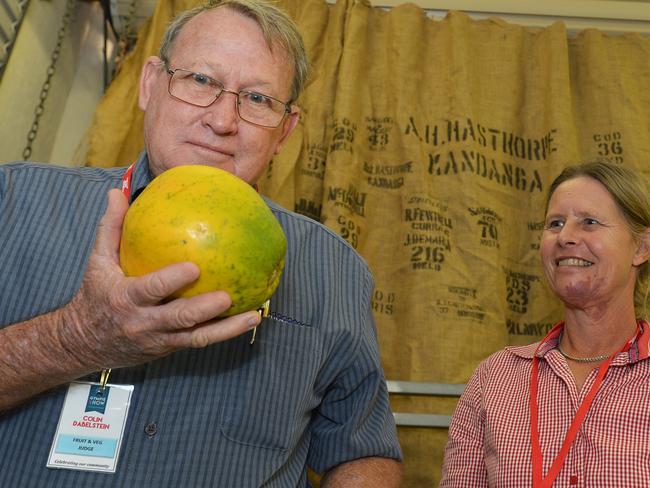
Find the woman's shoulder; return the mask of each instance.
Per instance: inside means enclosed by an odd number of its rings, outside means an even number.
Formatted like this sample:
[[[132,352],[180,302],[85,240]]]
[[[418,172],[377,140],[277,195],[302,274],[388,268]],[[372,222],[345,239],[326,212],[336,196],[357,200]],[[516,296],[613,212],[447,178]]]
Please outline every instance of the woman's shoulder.
[[[483,362],[486,363],[499,363],[504,361],[508,362],[512,361],[516,361],[520,359],[528,360],[532,360],[534,354],[539,342],[531,343],[531,344],[515,346],[516,345],[507,346],[502,349],[495,352],[488,356]]]
[[[539,342],[535,342],[530,344],[518,346],[509,346],[505,347],[502,351],[504,354],[513,355],[519,358],[525,359],[532,360],[536,349],[539,345]]]
[[[508,346],[491,354],[480,363],[477,369],[477,374],[481,375],[498,376],[512,371],[518,367],[524,366],[528,366],[531,362],[536,349],[539,343],[534,343],[521,346]]]
[[[482,395],[492,396],[505,389],[512,393],[512,389],[524,388],[529,382],[532,359],[538,343],[521,346],[508,346],[493,353],[481,362],[475,370],[469,383],[477,391],[483,391]]]

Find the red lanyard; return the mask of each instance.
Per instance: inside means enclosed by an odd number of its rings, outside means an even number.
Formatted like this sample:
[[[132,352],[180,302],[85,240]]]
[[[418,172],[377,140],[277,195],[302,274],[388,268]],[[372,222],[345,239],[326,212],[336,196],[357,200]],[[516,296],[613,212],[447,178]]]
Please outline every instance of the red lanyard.
[[[132,163],[127,169],[123,176],[122,181],[121,190],[127,199],[127,201],[130,201],[131,191],[131,185],[133,173],[136,163]]]
[[[547,488],[551,487],[564,464],[568,452],[601,385],[613,359],[618,354],[629,350],[634,340],[638,336],[640,329],[638,323],[636,333],[620,350],[614,353],[600,366],[595,380],[587,395],[581,404],[571,424],[559,453],[553,462],[545,478],[542,473],[542,456],[539,438],[538,415],[537,395],[538,391],[538,362],[537,351],[541,345],[554,336],[559,334],[559,330],[564,324],[560,323],[553,328],[536,349],[533,358],[531,374],[530,399],[529,407],[530,411],[532,455],[533,483],[533,488]]]

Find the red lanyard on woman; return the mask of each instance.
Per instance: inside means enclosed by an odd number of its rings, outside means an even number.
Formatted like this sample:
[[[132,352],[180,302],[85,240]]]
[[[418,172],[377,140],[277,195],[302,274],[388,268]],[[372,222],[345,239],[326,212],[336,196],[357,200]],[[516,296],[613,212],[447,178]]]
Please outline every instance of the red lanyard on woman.
[[[601,385],[612,361],[617,354],[627,352],[640,331],[640,327],[637,323],[637,329],[635,333],[623,346],[620,350],[614,353],[604,362],[600,366],[595,380],[572,421],[559,452],[546,476],[542,475],[542,466],[543,462],[539,437],[537,396],[538,390],[538,377],[539,359],[536,352],[542,344],[559,333],[560,328],[565,325],[561,322],[553,328],[536,349],[533,358],[531,374],[530,399],[529,409],[530,413],[532,453],[533,488],[547,488],[551,487],[563,466],[568,452]]]

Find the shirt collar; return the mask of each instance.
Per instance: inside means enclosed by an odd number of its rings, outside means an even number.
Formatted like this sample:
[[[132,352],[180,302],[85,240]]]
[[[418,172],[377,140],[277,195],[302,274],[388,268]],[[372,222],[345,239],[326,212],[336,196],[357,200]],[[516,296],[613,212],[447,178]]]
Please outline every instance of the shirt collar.
[[[544,341],[522,346],[509,346],[505,349],[519,357],[532,360],[535,350],[539,344],[538,357],[543,357],[551,350],[557,347],[559,339],[563,326],[563,322],[559,322],[562,326],[558,328],[556,332],[550,336]],[[639,323],[641,328],[641,333],[632,345],[628,353],[628,359],[627,363],[635,363],[639,361],[647,359],[650,355],[650,326],[647,321],[643,319],[639,319]]]
[[[136,161],[131,184],[132,194],[130,203],[132,203],[142,190],[152,181],[154,177],[150,169],[148,156],[146,151],[142,151]],[[256,183],[250,185],[259,193],[260,193],[258,185]]]
[[[153,177],[149,167],[149,160],[146,151],[142,151],[137,160],[134,167],[131,185],[131,204],[139,194],[151,181]]]

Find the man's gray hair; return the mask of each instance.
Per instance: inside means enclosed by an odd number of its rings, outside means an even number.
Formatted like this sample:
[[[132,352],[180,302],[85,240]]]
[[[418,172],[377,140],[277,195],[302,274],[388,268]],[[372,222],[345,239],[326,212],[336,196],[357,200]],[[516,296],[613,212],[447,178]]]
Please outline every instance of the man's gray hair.
[[[289,103],[295,102],[304,87],[308,76],[309,66],[303,41],[296,25],[286,13],[265,0],[214,0],[206,4],[184,11],[172,20],[165,33],[160,47],[159,54],[160,59],[167,64],[176,38],[186,23],[200,13],[217,8],[226,7],[255,21],[261,29],[269,47],[272,51],[274,44],[280,45],[286,51],[289,61],[293,64],[294,74],[291,90]]]

